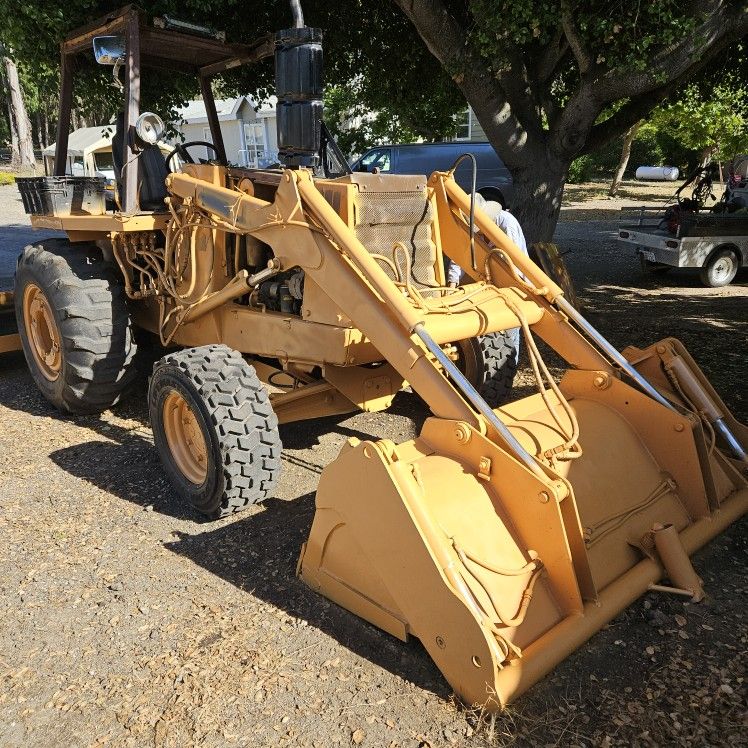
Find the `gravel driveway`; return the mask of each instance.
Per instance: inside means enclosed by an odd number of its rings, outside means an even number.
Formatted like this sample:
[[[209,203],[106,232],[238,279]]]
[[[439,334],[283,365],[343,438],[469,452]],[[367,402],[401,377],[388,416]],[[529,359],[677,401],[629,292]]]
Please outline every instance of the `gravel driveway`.
[[[154,450],[146,413],[144,379],[128,401],[99,417],[65,418],[51,408],[33,386],[20,353],[0,357],[0,649],[0,746],[372,746],[409,747],[516,745],[746,745],[746,523],[736,525],[694,558],[709,597],[698,606],[651,594],[636,603],[491,724],[454,704],[447,686],[417,641],[405,645],[310,592],[295,576],[295,564],[313,515],[314,491],[321,471],[348,437],[412,438],[427,414],[417,397],[401,392],[391,412],[283,426],[284,472],[276,498],[233,518],[206,524],[184,509],[167,484]],[[748,416],[745,394],[748,320],[748,289],[744,275],[729,289],[706,290],[690,275],[643,278],[632,255],[614,244],[616,202],[569,205],[557,233],[588,315],[617,345],[642,345],[669,334],[682,338],[740,419]],[[13,188],[0,186],[0,276],[12,274],[15,254],[32,236]],[[523,368],[519,385],[529,384],[529,373]]]

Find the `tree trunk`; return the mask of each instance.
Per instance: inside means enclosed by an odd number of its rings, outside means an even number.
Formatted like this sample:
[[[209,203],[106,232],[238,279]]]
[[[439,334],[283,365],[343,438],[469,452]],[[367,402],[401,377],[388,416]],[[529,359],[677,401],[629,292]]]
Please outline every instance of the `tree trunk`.
[[[14,150],[12,156],[13,166],[22,170],[35,170],[35,159],[33,149],[32,129],[23,99],[16,64],[8,57],[4,57],[10,116],[17,142],[17,146]]]
[[[523,230],[528,247],[536,242],[552,242],[560,211],[568,167],[560,164],[553,171],[549,166],[541,170],[534,163],[526,167],[512,169],[514,187],[510,207],[511,212],[518,220]]]
[[[629,161],[632,145],[639,129],[643,123],[642,119],[631,127],[624,135],[621,156],[612,182],[608,193],[610,197],[615,197],[622,182],[624,173]]]
[[[37,132],[37,138],[39,146],[41,150],[45,149],[47,146],[46,131],[45,133],[44,124],[42,118],[41,110],[39,108],[36,112],[35,116]]]
[[[719,150],[719,145],[713,144],[705,147],[702,151],[700,155],[699,166],[703,168],[709,165],[713,157]]]
[[[45,142],[49,145],[50,141],[50,126],[47,107],[45,102],[43,109],[42,114],[43,129]]]

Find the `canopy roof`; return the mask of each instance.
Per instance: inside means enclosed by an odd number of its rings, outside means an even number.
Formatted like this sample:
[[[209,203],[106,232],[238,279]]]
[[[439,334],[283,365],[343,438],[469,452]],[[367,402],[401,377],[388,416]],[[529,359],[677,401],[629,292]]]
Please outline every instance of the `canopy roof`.
[[[92,152],[111,149],[112,139],[115,127],[111,124],[82,128],[69,133],[67,151],[69,155],[84,157]],[[54,156],[56,149],[56,142],[43,149],[43,156]]]

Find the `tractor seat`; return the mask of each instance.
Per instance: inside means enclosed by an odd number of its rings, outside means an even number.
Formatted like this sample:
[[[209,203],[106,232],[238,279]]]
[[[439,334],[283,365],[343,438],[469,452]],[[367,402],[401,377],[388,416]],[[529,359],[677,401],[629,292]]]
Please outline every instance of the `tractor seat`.
[[[135,160],[138,170],[138,190],[140,210],[147,211],[157,211],[165,209],[164,201],[167,195],[165,180],[169,173],[166,164],[165,158],[160,148],[156,145],[146,145],[138,153]],[[112,140],[112,153],[115,178],[119,195],[123,195],[123,182],[122,178],[123,166],[124,122],[124,112],[119,112],[117,116],[115,134]]]

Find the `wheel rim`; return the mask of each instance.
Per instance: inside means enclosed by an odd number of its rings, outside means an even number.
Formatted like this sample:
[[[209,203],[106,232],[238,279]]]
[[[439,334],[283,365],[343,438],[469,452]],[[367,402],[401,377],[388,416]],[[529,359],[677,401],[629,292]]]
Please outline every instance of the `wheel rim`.
[[[207,477],[208,453],[207,445],[202,430],[195,414],[184,397],[178,392],[172,389],[164,400],[163,409],[163,422],[165,435],[173,460],[183,475],[191,482],[196,485],[201,485]]]
[[[56,381],[60,375],[62,364],[62,358],[60,340],[60,334],[52,310],[46,297],[41,289],[36,285],[30,282],[24,290],[23,305],[24,326],[26,331],[30,349],[38,369],[47,380]]]
[[[734,268],[732,257],[728,256],[725,256],[718,259],[713,268],[713,276],[717,282],[721,282],[727,279],[731,279]]]

